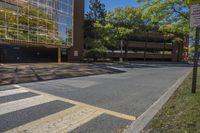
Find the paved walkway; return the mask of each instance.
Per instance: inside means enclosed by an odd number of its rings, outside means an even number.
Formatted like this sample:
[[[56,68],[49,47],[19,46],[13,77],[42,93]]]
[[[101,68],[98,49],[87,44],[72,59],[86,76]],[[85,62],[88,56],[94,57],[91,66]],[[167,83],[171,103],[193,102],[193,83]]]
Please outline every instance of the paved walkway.
[[[32,133],[59,132],[82,133],[114,133],[128,125],[144,112],[172,85],[173,85],[178,78],[190,69],[190,67],[184,66],[174,66],[152,65],[143,65],[132,65],[119,68],[127,71],[126,73],[97,75],[93,76],[72,78],[30,83],[5,86],[0,86],[0,132],[27,132]]]
[[[0,81],[0,85],[6,85],[11,84],[24,83],[38,81],[43,81],[57,79],[67,78],[72,77],[76,77],[101,74],[111,73],[115,73],[116,71],[109,69],[105,67],[99,67],[96,65],[91,64],[73,63],[65,63],[61,64],[51,63],[42,63],[32,64],[28,63],[30,64],[8,64],[0,65],[0,74],[1,72]]]

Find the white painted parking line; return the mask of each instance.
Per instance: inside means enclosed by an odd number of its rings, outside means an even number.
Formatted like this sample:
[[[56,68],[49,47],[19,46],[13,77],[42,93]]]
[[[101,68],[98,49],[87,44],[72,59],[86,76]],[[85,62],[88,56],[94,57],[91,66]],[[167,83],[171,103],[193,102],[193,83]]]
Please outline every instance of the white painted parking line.
[[[77,106],[79,105],[75,106],[60,112],[40,119],[32,122],[10,130],[5,132],[6,133],[20,132],[20,133],[24,132],[25,133],[49,133],[49,132],[53,133],[57,133],[66,132],[64,133],[71,131],[76,128],[93,119],[102,114],[102,112],[100,112],[94,109],[82,106]]]
[[[14,90],[10,90],[2,91],[0,93],[0,97],[12,95],[17,94],[29,92],[27,89],[12,89]]]
[[[28,98],[18,100],[14,101],[1,104],[0,105],[0,115],[1,115],[12,112],[20,110],[34,106],[49,102],[53,101],[54,100],[56,99],[50,97],[46,97],[42,95],[38,96],[36,96]]]

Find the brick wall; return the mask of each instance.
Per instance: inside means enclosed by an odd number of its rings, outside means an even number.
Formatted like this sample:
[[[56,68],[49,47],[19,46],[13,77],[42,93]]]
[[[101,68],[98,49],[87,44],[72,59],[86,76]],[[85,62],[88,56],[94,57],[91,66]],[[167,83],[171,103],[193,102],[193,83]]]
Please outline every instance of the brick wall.
[[[73,13],[74,11],[73,18],[74,16],[73,25],[73,47],[68,50],[68,61],[71,62],[77,62],[81,61],[82,56],[84,48],[84,28],[83,30],[84,22],[84,0],[73,0]]]

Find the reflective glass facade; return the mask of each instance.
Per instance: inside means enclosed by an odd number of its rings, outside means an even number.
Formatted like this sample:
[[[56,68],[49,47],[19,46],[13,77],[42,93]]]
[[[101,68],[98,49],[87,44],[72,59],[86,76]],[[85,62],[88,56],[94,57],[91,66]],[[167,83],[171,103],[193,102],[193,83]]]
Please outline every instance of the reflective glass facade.
[[[19,41],[23,41],[46,44],[59,45],[72,45],[72,22],[73,24],[72,15],[72,0],[0,0],[0,39],[14,40]]]

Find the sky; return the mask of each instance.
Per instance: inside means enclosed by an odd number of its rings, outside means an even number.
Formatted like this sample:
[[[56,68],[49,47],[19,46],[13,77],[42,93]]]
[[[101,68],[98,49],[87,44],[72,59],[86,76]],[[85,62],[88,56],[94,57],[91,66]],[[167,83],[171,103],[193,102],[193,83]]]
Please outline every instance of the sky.
[[[136,7],[140,5],[135,1],[137,0],[100,0],[101,2],[105,4],[106,8],[106,10],[109,10],[110,11],[116,8],[117,7],[121,7],[132,6]],[[89,0],[85,0],[85,11],[87,12],[89,9]]]

